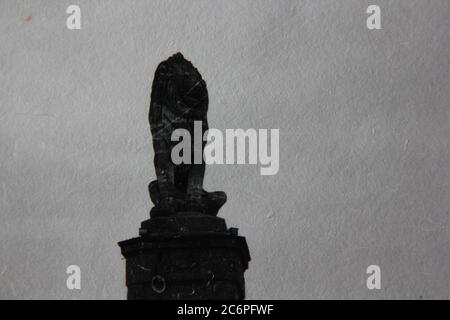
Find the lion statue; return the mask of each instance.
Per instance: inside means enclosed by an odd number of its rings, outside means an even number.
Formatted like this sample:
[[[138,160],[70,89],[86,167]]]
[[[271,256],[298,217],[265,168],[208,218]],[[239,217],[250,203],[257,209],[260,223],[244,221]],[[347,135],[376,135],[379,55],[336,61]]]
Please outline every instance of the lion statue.
[[[226,201],[226,194],[220,191],[214,192],[208,192],[203,189],[203,182],[205,171],[205,164],[202,156],[201,164],[187,164],[183,163],[175,165],[171,158],[172,148],[178,143],[171,140],[172,132],[177,129],[187,129],[193,138],[194,126],[194,121],[202,121],[202,136],[208,128],[207,116],[208,106],[208,95],[206,83],[196,68],[179,53],[177,53],[166,60],[160,63],[155,72],[152,86],[149,119],[153,141],[154,155],[154,163],[157,180],[151,182],[149,186],[150,197],[155,205],[151,212],[152,216],[170,215],[180,212],[193,211],[215,216]],[[194,142],[191,140],[191,159],[193,159],[195,150]],[[201,155],[206,142],[202,141],[201,150]]]

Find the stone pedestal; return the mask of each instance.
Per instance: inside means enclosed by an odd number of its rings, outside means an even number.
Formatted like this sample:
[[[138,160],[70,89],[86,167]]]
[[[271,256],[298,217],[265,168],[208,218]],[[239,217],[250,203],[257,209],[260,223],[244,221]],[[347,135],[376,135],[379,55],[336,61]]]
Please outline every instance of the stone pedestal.
[[[244,299],[245,293],[244,272],[248,267],[250,256],[245,238],[237,235],[237,229],[233,228],[227,229],[224,219],[193,212],[182,212],[170,217],[155,217],[142,222],[139,237],[120,242],[121,251],[126,260],[126,284],[128,288],[128,299]]]

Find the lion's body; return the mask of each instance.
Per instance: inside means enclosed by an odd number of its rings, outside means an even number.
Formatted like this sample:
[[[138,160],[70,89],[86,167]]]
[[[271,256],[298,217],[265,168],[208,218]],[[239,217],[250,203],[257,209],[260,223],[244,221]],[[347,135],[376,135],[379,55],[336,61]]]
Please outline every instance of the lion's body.
[[[208,94],[206,84],[197,69],[179,53],[178,53],[161,63],[156,70],[152,88],[149,118],[153,139],[153,145],[155,154],[154,161],[157,178],[157,182],[153,182],[150,186],[150,193],[156,206],[165,209],[187,210],[186,206],[199,210],[208,211],[208,203],[214,202],[213,208],[218,205],[217,201],[221,202],[220,207],[226,200],[226,194],[208,193],[203,190],[203,181],[205,169],[205,164],[185,164],[175,165],[171,158],[171,150],[177,142],[170,141],[174,130],[182,128],[188,130],[193,137],[194,121],[202,121],[202,135],[208,128],[207,118],[208,102]],[[195,151],[193,141],[191,151]],[[204,142],[201,151],[203,153]]]

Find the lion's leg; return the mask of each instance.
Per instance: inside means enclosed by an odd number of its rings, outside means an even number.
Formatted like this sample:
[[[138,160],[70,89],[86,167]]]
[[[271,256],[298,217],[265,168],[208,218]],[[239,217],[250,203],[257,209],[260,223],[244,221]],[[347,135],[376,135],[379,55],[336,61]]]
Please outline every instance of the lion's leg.
[[[170,147],[166,139],[162,137],[157,137],[153,139],[153,144],[155,152],[154,162],[160,195],[160,200],[161,206],[166,207],[170,205],[171,190],[173,190],[174,180],[174,166],[171,160],[170,153]]]
[[[191,159],[195,159],[195,153],[199,153],[201,156],[201,163],[191,164],[189,172],[188,177],[187,193],[189,198],[197,201],[201,201],[202,194],[203,188],[203,183],[205,171],[205,163],[203,157],[203,151],[206,144],[203,140],[199,146],[196,142],[192,142],[191,155]],[[208,129],[208,125],[205,117],[202,121],[202,126],[201,139],[203,136],[204,132]],[[194,129],[191,130],[194,131]]]
[[[187,191],[188,197],[196,199],[200,199],[201,197],[202,192],[203,188],[203,182],[205,171],[205,164],[203,163],[201,164],[193,164],[189,170],[188,181]]]

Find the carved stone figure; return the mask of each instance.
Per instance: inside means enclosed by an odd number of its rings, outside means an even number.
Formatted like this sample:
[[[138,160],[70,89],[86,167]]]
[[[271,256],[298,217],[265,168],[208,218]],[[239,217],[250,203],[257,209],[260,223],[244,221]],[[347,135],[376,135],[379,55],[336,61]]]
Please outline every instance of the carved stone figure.
[[[194,137],[194,121],[202,121],[202,136],[208,128],[207,116],[208,106],[208,97],[207,86],[197,69],[179,53],[177,53],[159,64],[155,73],[152,88],[149,118],[153,140],[154,154],[154,162],[157,180],[151,182],[149,186],[150,197],[155,205],[151,212],[152,217],[174,214],[178,212],[191,211],[199,212],[210,215],[216,215],[221,206],[226,202],[226,194],[220,191],[216,192],[208,192],[203,189],[203,182],[205,171],[205,164],[202,157],[201,164],[174,164],[171,158],[172,148],[179,142],[171,140],[172,132],[177,129],[187,129]],[[191,140],[191,159],[194,159],[197,146]],[[202,154],[206,142],[202,142],[201,149]]]
[[[203,189],[203,181],[205,170],[205,163],[200,161],[196,164],[182,163],[178,165],[173,162],[171,155],[173,149],[180,141],[171,141],[172,133],[177,129],[185,129],[193,137],[201,130],[203,134],[208,128],[207,118],[208,98],[206,84],[197,69],[178,52],[159,65],[154,75],[149,116],[155,154],[154,161],[157,179],[149,184],[150,196],[155,205],[150,212],[151,218],[141,222],[139,236],[119,243],[122,254],[126,260],[126,274],[127,298],[131,300],[140,299],[162,300],[213,299],[245,299],[245,283],[244,274],[250,260],[250,254],[245,238],[238,235],[238,228],[228,228],[225,219],[216,216],[219,209],[226,202],[226,194],[222,192],[208,192]],[[204,143],[199,140],[188,143],[184,139],[183,146],[191,147],[189,153],[192,159],[203,154]],[[183,152],[190,148],[174,149]]]

